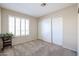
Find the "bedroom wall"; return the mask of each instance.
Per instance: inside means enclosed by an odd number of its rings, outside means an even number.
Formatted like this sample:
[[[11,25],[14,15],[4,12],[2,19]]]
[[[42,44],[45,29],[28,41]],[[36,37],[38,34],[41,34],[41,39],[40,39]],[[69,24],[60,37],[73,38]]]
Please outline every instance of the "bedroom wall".
[[[0,9],[0,35],[1,33],[1,7]],[[2,47],[2,41],[1,43],[2,40],[0,38],[0,50]]]
[[[30,30],[29,28],[30,32],[30,35],[26,36],[19,37],[15,37],[13,40],[13,45],[14,45],[26,42],[37,39],[37,19],[31,16],[24,14],[23,14],[13,11],[2,8],[1,10],[2,14],[1,16],[2,16],[1,20],[2,18],[1,24],[2,28],[1,26],[1,32],[4,33],[8,32],[8,15],[12,15],[16,16],[29,18],[30,23],[29,26]]]
[[[40,36],[43,34],[39,32],[41,32],[41,31],[39,27],[42,25],[39,25],[42,20],[43,22],[43,18],[48,18],[52,19],[52,17],[57,16],[61,16],[63,19],[63,47],[66,48],[76,51],[77,51],[77,6],[75,3],[75,5],[67,7],[58,11],[52,13],[45,16],[39,18],[38,23],[38,39],[40,39]],[[41,39],[42,39],[43,38],[41,38]]]
[[[0,9],[0,34],[1,32],[1,7]]]

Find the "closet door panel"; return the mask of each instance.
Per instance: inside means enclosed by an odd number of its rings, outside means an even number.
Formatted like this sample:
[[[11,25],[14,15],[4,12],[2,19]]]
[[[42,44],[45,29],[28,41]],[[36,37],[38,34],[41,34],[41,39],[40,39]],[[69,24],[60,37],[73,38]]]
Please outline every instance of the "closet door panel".
[[[52,20],[52,39],[54,44],[61,45],[63,44],[63,21],[62,17],[56,16],[58,17],[53,17]]]
[[[38,32],[39,39],[41,39],[47,42],[51,42],[51,18],[47,18],[43,19],[39,20],[38,28],[39,26],[38,30],[39,34]]]
[[[78,31],[77,35],[78,35],[77,37],[78,41],[78,56],[79,56],[79,13],[78,16],[78,24],[77,22],[78,27],[77,31]]]

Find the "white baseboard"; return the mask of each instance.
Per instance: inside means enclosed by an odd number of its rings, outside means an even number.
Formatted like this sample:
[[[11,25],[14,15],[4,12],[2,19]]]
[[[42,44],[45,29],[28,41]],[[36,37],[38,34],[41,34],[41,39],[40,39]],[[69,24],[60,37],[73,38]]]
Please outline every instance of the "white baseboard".
[[[62,46],[64,48],[77,52],[77,50],[69,48],[68,47]]]

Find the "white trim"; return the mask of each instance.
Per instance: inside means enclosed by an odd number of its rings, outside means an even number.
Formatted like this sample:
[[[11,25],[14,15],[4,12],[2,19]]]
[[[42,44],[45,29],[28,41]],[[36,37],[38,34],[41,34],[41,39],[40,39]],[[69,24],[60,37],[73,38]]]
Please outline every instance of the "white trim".
[[[20,19],[20,37],[21,35],[21,17]]]
[[[51,43],[53,43],[53,31],[52,24],[53,26],[52,21],[53,17],[51,17]]]
[[[14,15],[14,23],[15,21],[14,28],[14,34],[16,37],[16,19]]]

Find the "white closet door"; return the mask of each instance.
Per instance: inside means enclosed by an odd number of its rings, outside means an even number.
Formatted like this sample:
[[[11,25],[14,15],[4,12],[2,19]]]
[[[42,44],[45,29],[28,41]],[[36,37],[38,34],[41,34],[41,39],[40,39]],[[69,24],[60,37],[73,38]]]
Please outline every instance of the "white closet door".
[[[50,18],[47,18],[43,19],[39,20],[38,28],[39,26],[38,31],[39,32],[38,35],[39,39],[41,39],[47,42],[51,42],[51,19]]]
[[[77,39],[78,37],[78,57],[79,55],[79,13],[78,15],[78,19],[77,22],[78,20],[77,26],[78,24],[78,30],[77,28],[78,33],[76,34],[78,34]]]
[[[53,17],[52,20],[52,39],[54,44],[61,45],[63,44],[63,21],[62,17]]]

